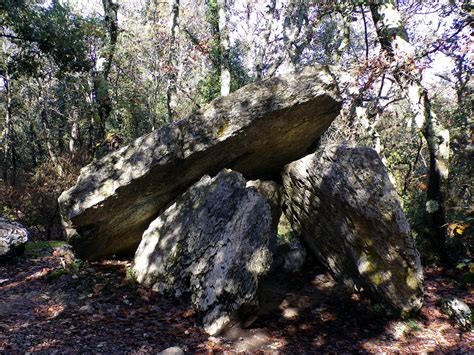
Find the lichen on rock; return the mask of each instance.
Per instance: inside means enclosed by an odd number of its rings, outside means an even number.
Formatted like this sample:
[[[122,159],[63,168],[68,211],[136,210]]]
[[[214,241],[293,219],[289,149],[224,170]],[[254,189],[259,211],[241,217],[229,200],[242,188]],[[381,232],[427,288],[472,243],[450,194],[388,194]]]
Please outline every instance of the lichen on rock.
[[[156,291],[186,300],[201,314],[206,331],[212,334],[218,333],[233,322],[245,321],[258,307],[257,293],[259,281],[270,269],[272,261],[271,240],[275,236],[270,205],[266,198],[254,188],[246,187],[246,181],[240,173],[224,169],[215,177],[205,176],[191,187],[154,220],[144,234],[140,245],[135,255],[134,268],[138,281]]]
[[[329,145],[316,153],[289,164],[283,169],[284,200],[288,207],[285,212],[294,229],[299,233],[316,256],[336,278],[350,285],[356,285],[366,290],[375,298],[403,314],[407,314],[420,308],[423,301],[422,281],[423,277],[419,255],[410,236],[410,227],[402,210],[395,190],[377,153],[369,148],[344,145]]]
[[[119,254],[133,254],[145,229],[167,205],[205,174],[215,174],[225,167],[241,172],[247,179],[266,179],[278,174],[284,165],[304,155],[314,142],[327,128],[340,111],[341,103],[336,83],[327,67],[314,66],[297,73],[265,80],[247,85],[227,96],[218,98],[201,109],[178,121],[165,125],[82,169],[76,184],[60,196],[59,202],[63,224],[70,242],[79,257],[89,260]]]
[[[27,243],[29,234],[26,228],[17,222],[12,222],[5,218],[0,217],[0,261],[5,260],[13,256],[16,256],[20,254],[24,251],[25,245]]]

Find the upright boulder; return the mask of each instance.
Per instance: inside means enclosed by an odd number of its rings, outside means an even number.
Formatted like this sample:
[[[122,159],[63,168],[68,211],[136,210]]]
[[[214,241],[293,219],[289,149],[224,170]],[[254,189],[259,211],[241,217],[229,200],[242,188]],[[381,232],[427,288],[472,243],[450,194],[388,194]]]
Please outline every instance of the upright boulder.
[[[12,222],[5,218],[0,217],[0,261],[5,260],[8,258],[21,254],[24,250],[24,246],[28,240],[28,231],[20,224],[16,222]]]
[[[409,235],[410,229],[401,207],[395,190],[380,158],[374,150],[364,147],[352,147],[344,145],[335,145],[287,165],[283,170],[285,213],[295,230],[299,233],[316,256],[337,279],[362,287],[376,298],[392,308],[405,314],[420,308],[423,300],[422,281],[422,271],[419,255]]]
[[[284,165],[303,156],[338,114],[341,106],[336,83],[331,74],[324,66],[314,66],[297,74],[273,78],[248,85],[225,97],[220,97],[186,119],[166,125],[138,139],[131,144],[82,169],[76,185],[61,195],[59,201],[63,223],[71,243],[81,258],[93,259],[114,254],[134,252],[145,229],[164,207],[204,174],[215,174],[223,168],[229,168],[240,172],[248,179],[263,179],[279,173]]]
[[[258,308],[258,288],[260,279],[269,271],[272,262],[271,241],[275,236],[270,205],[266,198],[253,187],[246,187],[246,181],[240,173],[224,169],[214,178],[205,176],[191,187],[152,222],[144,234],[135,256],[134,269],[138,281],[156,291],[189,300],[192,306],[202,315],[205,330],[211,334],[216,334],[234,322],[247,321],[252,320]]]

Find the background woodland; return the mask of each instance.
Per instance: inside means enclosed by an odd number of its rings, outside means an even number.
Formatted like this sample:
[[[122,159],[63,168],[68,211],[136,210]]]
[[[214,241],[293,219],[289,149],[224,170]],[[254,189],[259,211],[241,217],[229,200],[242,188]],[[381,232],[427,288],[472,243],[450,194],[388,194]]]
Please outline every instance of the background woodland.
[[[226,95],[249,83],[294,71],[316,63],[332,65],[345,100],[343,111],[320,142],[349,141],[372,147],[381,155],[399,195],[425,262],[438,261],[453,263],[463,270],[472,267],[473,224],[474,210],[472,193],[474,153],[472,63],[473,6],[467,1],[400,0],[393,3],[395,11],[388,14],[361,1],[339,3],[309,0],[272,0],[261,2],[246,0],[89,0],[3,0],[0,4],[0,214],[30,226],[40,239],[61,239],[57,198],[62,191],[73,184],[81,167],[167,123],[181,119],[221,95]],[[412,91],[422,93],[422,100],[413,101]]]

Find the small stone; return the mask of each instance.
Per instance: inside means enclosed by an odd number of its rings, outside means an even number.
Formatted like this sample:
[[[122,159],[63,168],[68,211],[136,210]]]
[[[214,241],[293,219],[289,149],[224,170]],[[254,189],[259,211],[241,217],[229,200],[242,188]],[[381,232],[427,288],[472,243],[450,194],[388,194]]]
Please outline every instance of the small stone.
[[[470,307],[466,303],[461,300],[457,298],[453,298],[449,299],[443,299],[441,302],[441,306],[444,313],[451,317],[457,327],[467,331],[470,331],[472,328],[472,322],[473,316]]]
[[[176,347],[170,347],[158,353],[160,355],[183,355],[185,354],[183,350],[181,348],[174,346]]]
[[[94,308],[89,304],[88,304],[86,305],[85,305],[79,308],[79,312],[82,313],[92,314],[94,312]]]
[[[290,307],[283,309],[282,314],[284,318],[289,319],[296,319],[299,315],[298,309],[297,309],[293,307]]]

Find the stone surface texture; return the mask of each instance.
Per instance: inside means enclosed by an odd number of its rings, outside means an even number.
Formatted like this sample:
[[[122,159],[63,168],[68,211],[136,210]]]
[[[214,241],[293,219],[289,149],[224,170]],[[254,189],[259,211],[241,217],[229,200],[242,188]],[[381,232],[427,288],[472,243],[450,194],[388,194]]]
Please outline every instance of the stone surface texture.
[[[64,192],[59,199],[60,208],[64,227],[78,255],[83,258],[94,259],[115,254],[133,253],[140,241],[142,233],[163,208],[205,174],[213,175],[226,167],[240,172],[248,179],[264,179],[277,174],[284,165],[303,156],[339,113],[341,104],[336,83],[327,67],[315,66],[296,74],[273,78],[248,85],[225,97],[220,97],[187,118],[164,126],[138,139],[131,144],[83,168],[75,186]]]
[[[452,298],[450,299],[444,299],[441,301],[441,305],[443,312],[449,316],[454,322],[457,327],[466,331],[473,331],[473,314],[470,308],[466,303],[461,300],[457,298]]]
[[[401,208],[398,197],[380,158],[374,150],[364,147],[353,147],[342,144],[329,146],[288,165],[284,168],[282,173],[285,205],[284,211],[293,228],[304,240],[310,249],[336,278],[349,284],[360,287],[372,294],[377,301],[382,302],[403,314],[418,310],[423,302],[422,282],[423,278],[419,255],[409,234],[411,229]]]
[[[176,347],[171,347],[164,350],[158,353],[158,355],[184,355],[185,353],[181,348],[174,346]]]
[[[281,185],[273,181],[253,180],[247,182],[247,187],[254,189],[264,196],[267,200],[270,206],[271,210],[273,224],[272,226],[276,234],[277,232],[278,225],[282,212],[281,208],[282,198],[282,194]]]
[[[24,251],[24,247],[28,240],[28,233],[27,229],[23,227],[20,223],[10,221],[6,218],[0,217],[0,261],[8,259],[10,257],[15,256],[20,254]]]
[[[189,299],[191,304],[202,316],[204,328],[209,334],[216,334],[235,323],[252,321],[258,307],[257,293],[260,279],[269,271],[272,263],[272,254],[270,248],[271,238],[275,238],[270,205],[266,198],[254,188],[246,187],[246,181],[240,173],[227,170],[223,170],[215,177],[204,176],[155,219],[145,232],[135,256],[134,269],[138,282],[156,291],[186,300]]]

